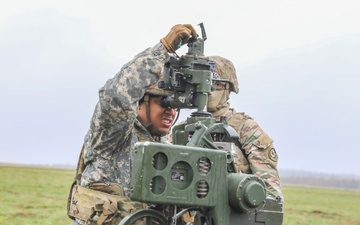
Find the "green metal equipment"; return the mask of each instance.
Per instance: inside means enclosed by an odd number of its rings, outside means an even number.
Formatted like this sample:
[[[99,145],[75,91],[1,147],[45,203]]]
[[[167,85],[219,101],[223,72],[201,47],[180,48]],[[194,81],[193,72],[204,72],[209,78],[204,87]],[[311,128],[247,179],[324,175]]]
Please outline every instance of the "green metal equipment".
[[[174,91],[173,95],[163,99],[162,104],[169,107],[198,109],[187,118],[186,122],[175,126],[172,131],[173,145],[168,145],[151,142],[142,142],[136,144],[132,173],[130,199],[147,203],[151,207],[133,213],[124,218],[119,225],[139,224],[140,220],[144,224],[152,224],[169,225],[174,224],[184,214],[188,212],[196,213],[196,220],[187,224],[209,225],[281,225],[283,220],[283,203],[274,199],[266,198],[266,191],[265,184],[262,179],[255,175],[244,174],[237,171],[234,162],[234,147],[240,145],[236,131],[228,125],[225,116],[217,121],[206,111],[208,95],[213,89],[212,73],[214,65],[203,53],[206,36],[204,27],[201,23],[202,37],[188,43],[188,53],[180,57],[172,57],[170,63],[166,65],[164,80],[159,87]],[[163,208],[168,207],[169,215],[166,219],[156,208]],[[175,209],[182,209],[177,214]]]

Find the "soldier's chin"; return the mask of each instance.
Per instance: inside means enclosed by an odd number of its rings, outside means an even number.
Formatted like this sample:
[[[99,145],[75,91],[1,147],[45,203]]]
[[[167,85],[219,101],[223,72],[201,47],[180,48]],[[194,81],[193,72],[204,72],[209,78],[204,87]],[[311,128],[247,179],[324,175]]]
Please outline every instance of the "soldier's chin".
[[[170,129],[165,129],[167,128],[161,129],[159,129],[155,128],[152,124],[148,126],[146,127],[148,128],[146,128],[152,136],[156,136],[161,137],[167,135]]]
[[[160,136],[164,136],[168,134],[169,133],[169,129],[162,129],[164,130],[159,130],[157,131],[159,135]]]
[[[160,129],[162,130],[158,129],[154,129],[152,135],[158,136],[161,137],[166,136],[169,132],[170,129]]]

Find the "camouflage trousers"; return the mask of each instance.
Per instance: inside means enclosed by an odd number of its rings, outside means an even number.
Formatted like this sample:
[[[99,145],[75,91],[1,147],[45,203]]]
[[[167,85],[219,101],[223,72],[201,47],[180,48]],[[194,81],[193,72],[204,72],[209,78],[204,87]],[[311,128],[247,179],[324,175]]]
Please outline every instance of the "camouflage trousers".
[[[114,184],[106,184],[98,183],[92,185],[91,188],[82,187],[78,185],[74,185],[69,202],[68,211],[69,217],[74,219],[73,225],[117,225],[129,214],[139,210],[148,208],[147,204],[130,200],[128,197],[124,196],[121,186]],[[157,208],[153,209],[159,212],[163,219],[168,217],[169,212],[167,207]],[[184,225],[194,218],[184,216],[175,223],[178,225]],[[142,225],[144,224],[143,220],[139,220],[132,224],[135,225]],[[152,222],[153,225],[158,225],[158,222]]]
[[[144,204],[139,202],[132,201],[125,195],[121,186],[117,184],[111,184],[95,183],[90,188],[86,188],[79,185],[74,185],[71,191],[71,197],[69,197],[68,208],[68,214],[70,218],[74,219],[74,225],[117,225],[128,214],[144,208]]]

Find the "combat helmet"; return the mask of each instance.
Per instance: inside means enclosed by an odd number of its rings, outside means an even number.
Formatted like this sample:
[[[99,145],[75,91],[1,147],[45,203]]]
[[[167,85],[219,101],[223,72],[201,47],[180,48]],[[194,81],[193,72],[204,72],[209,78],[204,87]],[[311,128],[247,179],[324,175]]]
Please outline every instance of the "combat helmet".
[[[230,91],[237,93],[239,92],[238,82],[236,72],[236,70],[232,62],[229,60],[223,57],[219,56],[209,56],[209,58],[210,60],[215,62],[214,72],[220,76],[220,79],[223,79],[228,81],[230,85]]]
[[[173,92],[169,90],[162,89],[158,87],[158,83],[159,83],[161,79],[159,81],[152,85],[147,88],[145,94],[149,95],[158,96],[163,96],[165,97],[171,95]]]

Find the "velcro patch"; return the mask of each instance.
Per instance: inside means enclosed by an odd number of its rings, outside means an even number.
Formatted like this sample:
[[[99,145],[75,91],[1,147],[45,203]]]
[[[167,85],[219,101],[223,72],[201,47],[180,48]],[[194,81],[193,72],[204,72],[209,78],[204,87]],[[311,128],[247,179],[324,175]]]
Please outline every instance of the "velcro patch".
[[[269,157],[272,161],[277,162],[278,161],[278,157],[277,153],[273,147],[272,149],[270,149],[269,153]]]

